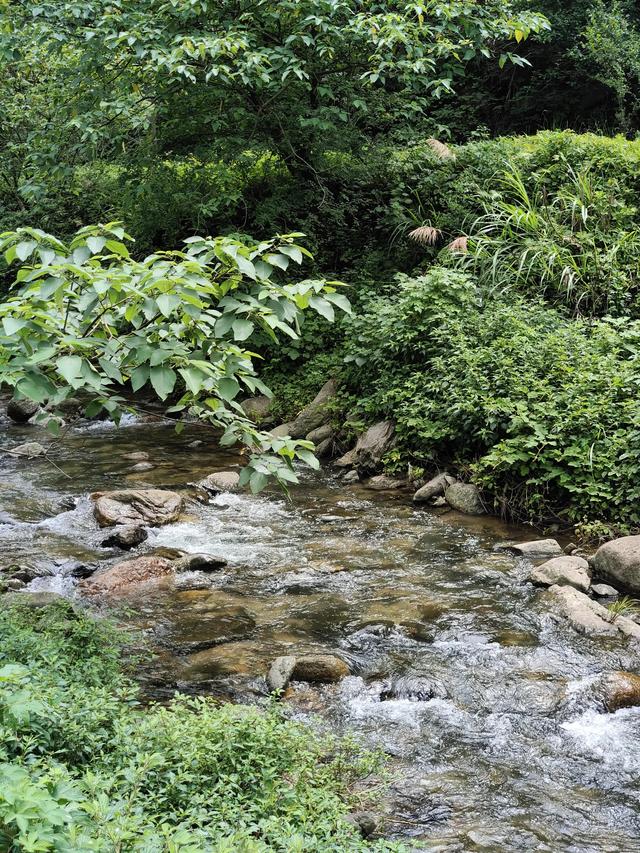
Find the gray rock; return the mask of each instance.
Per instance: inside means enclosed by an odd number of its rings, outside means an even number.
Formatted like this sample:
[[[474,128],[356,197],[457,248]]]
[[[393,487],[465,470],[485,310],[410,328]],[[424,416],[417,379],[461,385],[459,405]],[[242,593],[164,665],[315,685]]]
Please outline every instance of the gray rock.
[[[407,481],[389,476],[385,474],[382,474],[371,477],[366,483],[364,488],[377,491],[387,491],[394,490],[405,487],[407,485]]]
[[[216,494],[224,492],[233,492],[238,490],[240,477],[239,473],[235,471],[221,471],[210,474],[196,484],[210,493]]]
[[[379,821],[374,813],[366,811],[357,811],[346,816],[345,820],[355,826],[359,832],[362,838],[367,839],[372,837],[375,833],[378,827]]]
[[[555,539],[544,539],[518,543],[506,543],[498,546],[496,550],[504,550],[522,556],[535,559],[558,557],[564,554],[563,550],[559,544]]]
[[[143,526],[127,525],[121,527],[104,539],[100,544],[104,547],[117,547],[127,551],[133,548],[145,541],[148,537],[148,532]]]
[[[413,497],[413,501],[417,503],[429,502],[436,497],[444,494],[446,488],[452,485],[456,482],[455,478],[445,472],[434,477],[416,491]]]
[[[138,526],[143,525],[160,526],[177,520],[183,508],[183,498],[175,492],[157,489],[126,489],[105,493],[99,492],[91,495],[94,505],[94,514],[98,523],[102,527],[122,525],[127,526]]]
[[[346,473],[342,478],[342,482],[346,484],[350,484],[359,482],[360,478],[358,472],[355,470],[351,470]]]
[[[145,461],[149,459],[149,454],[144,451],[136,451],[123,454],[122,458],[128,461],[138,462]]]
[[[585,594],[570,586],[563,586],[555,585],[550,587],[545,594],[552,608],[556,610],[569,621],[571,625],[577,632],[590,636],[614,636],[631,637],[640,639],[640,625],[627,617],[619,616],[614,619],[608,610]]]
[[[293,656],[282,656],[275,659],[272,663],[266,678],[268,687],[270,692],[279,692],[287,688],[296,664],[296,658]]]
[[[314,655],[307,655],[296,658],[296,663],[291,675],[292,680],[304,681],[314,683],[331,683],[340,681],[350,673],[349,667],[342,659],[330,654],[318,654]]]
[[[327,438],[317,444],[315,448],[315,454],[318,459],[325,459],[329,457],[333,454],[333,447],[334,443],[333,438]]]
[[[226,566],[228,562],[224,559],[210,554],[196,553],[198,554],[189,554],[179,558],[174,563],[174,568],[176,572],[196,571],[209,572],[218,570]]]
[[[393,421],[382,421],[375,424],[359,437],[355,447],[335,462],[340,467],[355,467],[361,475],[373,474],[380,468],[383,456],[392,448],[394,443],[395,425]]]
[[[599,548],[595,555],[594,562],[594,568],[597,576],[612,580],[618,584],[625,590],[632,593],[640,593],[640,535],[623,537],[606,543]]]
[[[468,483],[463,483],[455,482],[446,488],[444,496],[448,504],[454,509],[467,514],[476,515],[480,515],[486,512],[484,505],[481,499],[479,491],[475,485]]]
[[[550,587],[555,584],[571,586],[584,592],[588,591],[590,584],[587,561],[579,557],[571,556],[563,556],[550,559],[533,570],[528,579],[535,585]]]
[[[617,598],[619,594],[618,590],[611,586],[603,583],[591,585],[591,590],[596,597],[607,598]]]
[[[306,439],[315,443],[316,445],[324,441],[333,437],[334,433],[333,427],[329,424],[325,424],[308,433],[305,437]]]
[[[280,425],[270,430],[270,433],[273,437],[280,438],[291,436],[291,430],[293,426],[293,422],[289,422]]]
[[[336,394],[337,385],[335,379],[331,379],[325,383],[316,396],[308,405],[304,407],[296,417],[290,427],[289,435],[293,438],[302,438],[314,430],[325,424],[328,418],[328,404],[332,401]]]
[[[8,591],[18,591],[23,589],[26,587],[26,583],[16,578],[12,578],[4,582],[4,587]],[[3,584],[3,583],[0,579],[0,588]]]
[[[14,400],[8,403],[6,411],[8,417],[16,423],[27,423],[39,410],[39,403],[28,399]]]
[[[25,442],[6,451],[6,452],[13,456],[28,458],[37,458],[46,454],[46,449],[38,442]]]
[[[350,468],[354,466],[356,462],[356,448],[354,447],[338,459],[333,463],[338,467]]]
[[[150,462],[146,461],[142,461],[137,463],[132,466],[131,471],[137,473],[152,470],[155,466]]]
[[[269,414],[271,403],[271,399],[265,395],[260,395],[243,400],[241,404],[243,410],[247,417],[258,423],[264,420]]]

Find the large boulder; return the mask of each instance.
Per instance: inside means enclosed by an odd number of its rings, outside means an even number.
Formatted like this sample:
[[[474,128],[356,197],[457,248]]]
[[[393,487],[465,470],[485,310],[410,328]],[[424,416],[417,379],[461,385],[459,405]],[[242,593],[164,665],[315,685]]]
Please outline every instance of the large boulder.
[[[622,708],[640,706],[640,675],[622,671],[617,671],[603,674],[594,685],[596,695],[600,698],[607,711],[614,712]]]
[[[640,638],[640,625],[627,617],[621,616],[616,617],[604,607],[585,594],[570,586],[552,585],[545,594],[548,598],[551,607],[565,617],[577,632],[590,636],[605,635],[612,636]]]
[[[258,423],[268,417],[271,404],[271,399],[265,395],[259,395],[244,400],[241,404],[243,410],[247,417]]]
[[[555,539],[543,539],[517,543],[510,543],[500,544],[496,550],[503,550],[521,556],[533,559],[549,559],[558,556],[562,556],[564,553],[563,549]]]
[[[358,439],[355,447],[336,462],[339,467],[354,467],[362,474],[374,474],[380,467],[383,456],[392,448],[394,443],[395,425],[393,421],[386,420],[376,423],[368,429]]]
[[[143,525],[160,526],[177,520],[183,509],[183,498],[173,491],[154,489],[126,489],[117,491],[95,493],[91,496],[94,503],[94,514],[98,523],[102,527],[121,525],[138,526]]]
[[[172,561],[161,557],[153,556],[146,556],[121,562],[95,574],[90,579],[80,583],[80,588],[88,595],[112,595],[125,594],[135,587],[159,580],[172,572],[174,567]]]
[[[26,423],[39,411],[39,403],[28,399],[17,400],[13,399],[8,403],[6,411],[8,417],[16,423]]]
[[[434,477],[416,491],[413,497],[413,501],[417,503],[429,502],[434,498],[444,494],[446,488],[450,486],[456,482],[455,478],[445,472]]]
[[[315,683],[330,683],[340,681],[350,673],[349,667],[342,659],[330,654],[314,654],[297,657],[295,666],[291,674],[291,680],[303,681]]]
[[[465,483],[455,482],[446,488],[444,496],[447,503],[454,509],[467,514],[474,515],[481,515],[486,512],[480,493],[476,486],[470,483]]]
[[[289,435],[293,438],[304,438],[307,434],[325,424],[328,419],[328,405],[335,396],[337,387],[334,379],[331,379],[325,383],[316,396],[310,403],[301,410],[294,420],[289,426]]]
[[[210,474],[196,484],[208,492],[215,494],[225,492],[233,492],[238,490],[240,477],[239,473],[235,471],[221,471]]]
[[[627,591],[634,593],[640,593],[640,535],[623,537],[606,543],[599,548],[594,557],[594,572],[599,577],[606,578],[614,581]]]
[[[584,592],[588,591],[590,584],[590,579],[587,560],[573,556],[564,556],[550,559],[533,570],[528,579],[535,585],[550,587],[555,584],[571,586]]]

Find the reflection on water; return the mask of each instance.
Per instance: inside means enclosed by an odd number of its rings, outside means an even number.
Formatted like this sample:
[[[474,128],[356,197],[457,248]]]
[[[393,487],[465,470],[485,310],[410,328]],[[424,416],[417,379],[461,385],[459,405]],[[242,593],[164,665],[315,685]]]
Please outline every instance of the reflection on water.
[[[162,424],[132,422],[118,431],[99,424],[70,431],[50,454],[57,468],[44,460],[18,461],[1,455],[0,546],[3,561],[53,568],[55,575],[34,581],[35,586],[73,594],[73,581],[61,576],[61,564],[70,558],[90,562],[116,560],[115,552],[102,549],[87,495],[92,491],[136,484],[175,488],[189,497],[181,522],[153,531],[139,553],[161,546],[217,554],[229,560],[226,569],[208,576],[196,572],[140,593],[120,609],[123,620],[142,629],[159,654],[147,671],[148,687],[164,695],[175,687],[252,700],[264,693],[264,672],[276,655],[320,650],[334,652],[349,662],[353,674],[337,686],[296,685],[287,703],[297,717],[319,714],[321,725],[356,731],[387,752],[398,777],[388,807],[387,834],[424,840],[432,851],[640,851],[640,708],[601,715],[593,705],[588,687],[600,671],[639,668],[636,650],[616,640],[589,640],[556,623],[539,607],[535,591],[524,583],[526,564],[494,549],[495,543],[522,534],[491,519],[469,518],[414,509],[405,495],[369,492],[359,486],[342,486],[332,474],[308,475],[289,501],[276,492],[257,497],[223,494],[204,507],[192,499],[188,484],[211,472],[239,464],[233,454],[219,452],[210,433],[195,427],[179,437]],[[0,440],[5,446],[42,435],[36,428],[5,427]],[[124,454],[146,450],[155,468],[136,474]]]

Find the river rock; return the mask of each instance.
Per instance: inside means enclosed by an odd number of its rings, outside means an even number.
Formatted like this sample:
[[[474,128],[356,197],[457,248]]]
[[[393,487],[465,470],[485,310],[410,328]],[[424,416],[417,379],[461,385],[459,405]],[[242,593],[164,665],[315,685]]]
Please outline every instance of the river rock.
[[[293,426],[293,422],[287,422],[276,427],[270,430],[270,434],[276,438],[283,438],[291,435],[291,430]]]
[[[404,487],[407,485],[407,481],[389,476],[385,474],[382,474],[371,477],[365,484],[365,488],[377,491],[389,491]]]
[[[382,458],[394,445],[395,425],[393,421],[386,420],[376,423],[359,437],[355,447],[335,462],[340,467],[355,467],[360,474],[373,474],[379,469]]]
[[[333,455],[334,443],[333,438],[327,438],[317,444],[315,448],[315,454],[318,459],[327,459]]]
[[[614,712],[622,708],[640,706],[640,675],[622,671],[617,671],[609,673],[605,673],[598,681],[594,687],[596,693],[603,703],[608,712]]]
[[[375,833],[378,827],[379,820],[374,813],[366,811],[357,811],[346,816],[345,820],[353,825],[364,839],[371,838]]]
[[[268,673],[266,677],[267,685],[270,692],[279,692],[287,688],[296,664],[296,660],[295,656],[287,656],[289,655],[276,658],[271,665]]]
[[[296,657],[296,663],[291,675],[291,680],[304,681],[314,683],[331,683],[340,681],[350,673],[349,667],[342,659],[330,654],[318,654]]]
[[[149,460],[149,454],[144,451],[135,451],[124,454],[122,457],[124,460],[136,462],[143,462]]]
[[[130,550],[148,539],[148,532],[144,527],[137,525],[126,525],[117,529],[101,542],[102,547],[117,547],[126,550]]]
[[[154,464],[148,461],[140,461],[132,466],[131,471],[137,473],[148,471],[154,469]]]
[[[619,597],[619,592],[613,587],[609,585],[602,583],[591,585],[591,590],[593,594],[597,597],[602,598],[615,598]]]
[[[531,572],[529,579],[533,584],[541,586],[566,585],[574,587],[585,592],[590,588],[590,577],[588,571],[588,562],[582,558],[571,556],[555,557],[543,563]]]
[[[181,653],[195,654],[219,646],[249,638],[255,630],[256,622],[254,615],[241,605],[210,605],[206,600],[201,604],[190,608],[178,619],[173,622],[166,633],[162,629],[158,633],[165,642]]]
[[[241,406],[246,416],[255,422],[261,422],[268,416],[271,404],[271,399],[265,395],[258,395],[244,400],[241,404]]]
[[[455,482],[446,488],[445,493],[445,499],[452,508],[461,512],[472,515],[480,515],[486,512],[480,493],[476,486],[470,483],[465,483]]]
[[[619,616],[614,619],[608,610],[585,594],[570,586],[552,585],[545,594],[552,607],[562,614],[576,631],[591,636],[602,635],[631,637],[640,639],[640,625],[627,617]]]
[[[610,579],[620,584],[622,588],[631,593],[640,593],[640,535],[623,537],[606,543],[599,548],[594,557],[594,565],[596,576]]]
[[[104,493],[94,493],[91,497],[94,502],[94,514],[101,527],[121,525],[141,525],[160,526],[177,520],[183,508],[183,499],[175,492],[157,489],[127,489]]]
[[[447,487],[453,485],[456,481],[454,477],[444,472],[434,477],[416,491],[413,497],[413,501],[417,503],[422,503],[427,502],[438,496],[443,495]]]
[[[360,478],[359,473],[355,470],[348,471],[343,477],[341,481],[345,484],[351,484],[359,482]]]
[[[213,494],[236,491],[240,488],[239,484],[240,476],[238,472],[234,471],[221,471],[210,474],[197,483],[197,486]]]
[[[305,437],[307,441],[311,441],[317,445],[329,439],[332,439],[334,434],[334,428],[329,424],[325,424],[309,432]]]
[[[28,458],[36,458],[46,455],[46,450],[41,443],[33,441],[35,442],[26,442],[16,446],[7,451],[8,453],[13,456]]]
[[[508,543],[499,545],[497,550],[505,550],[515,554],[529,558],[537,559],[559,557],[564,554],[563,550],[559,544],[555,539],[543,539],[517,543]]]
[[[8,417],[16,423],[27,423],[39,410],[39,405],[37,402],[27,399],[18,400],[14,399],[8,403],[6,411]]]
[[[212,555],[204,553],[196,553],[194,554],[189,554],[180,557],[174,561],[174,568],[176,572],[198,571],[203,572],[210,572],[218,570],[226,566],[227,562],[225,559]]]
[[[81,589],[88,595],[115,595],[128,592],[136,586],[160,579],[173,571],[173,562],[164,558],[153,556],[145,556],[121,562],[95,574],[88,580],[80,583]]]
[[[300,411],[294,420],[290,425],[289,435],[293,438],[303,438],[311,432],[326,423],[328,416],[328,404],[332,401],[336,394],[337,385],[335,379],[331,379],[326,382],[312,401]]]

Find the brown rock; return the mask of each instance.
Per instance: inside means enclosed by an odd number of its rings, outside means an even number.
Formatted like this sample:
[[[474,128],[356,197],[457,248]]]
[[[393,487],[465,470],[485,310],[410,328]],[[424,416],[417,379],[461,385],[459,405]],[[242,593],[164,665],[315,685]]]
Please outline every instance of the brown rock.
[[[430,501],[434,498],[443,495],[446,488],[456,482],[455,478],[445,472],[434,477],[414,493],[413,502],[422,503]]]
[[[183,508],[183,499],[175,492],[157,489],[127,489],[106,493],[94,493],[91,497],[94,502],[94,514],[101,527],[120,525],[141,525],[160,526],[177,520]]]
[[[370,478],[365,485],[365,488],[378,491],[386,491],[393,490],[407,486],[407,481],[391,477],[385,474],[381,474]]]
[[[295,666],[291,674],[291,680],[325,683],[339,682],[350,673],[348,665],[341,659],[333,655],[320,654],[297,657]]]
[[[146,556],[121,562],[95,574],[89,580],[81,582],[79,586],[87,595],[115,595],[128,592],[133,588],[160,579],[173,571],[173,565],[171,561],[160,557]]]
[[[240,477],[238,472],[233,471],[221,471],[210,474],[196,484],[207,491],[215,494],[223,492],[233,492],[239,490],[239,481]]]
[[[640,675],[622,671],[603,674],[596,686],[596,692],[602,700],[608,712],[614,712],[622,708],[640,706]]]

